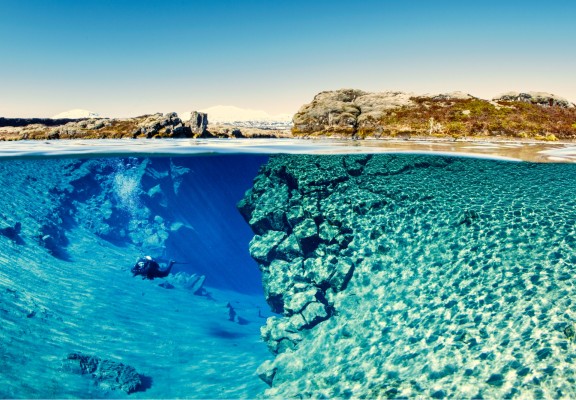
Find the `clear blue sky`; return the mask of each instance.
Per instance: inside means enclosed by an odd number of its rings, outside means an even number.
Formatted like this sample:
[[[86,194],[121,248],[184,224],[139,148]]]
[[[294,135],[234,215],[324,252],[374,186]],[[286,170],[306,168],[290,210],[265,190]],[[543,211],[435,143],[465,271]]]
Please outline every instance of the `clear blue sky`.
[[[48,116],[73,108],[84,108],[108,116],[128,116],[159,111],[184,111],[204,108],[219,104],[266,110],[270,113],[293,113],[319,91],[351,87],[369,91],[400,90],[421,93],[461,90],[486,99],[507,90],[548,91],[576,102],[576,0],[536,1],[528,0],[506,1],[381,0],[377,1],[300,0],[250,1],[207,0],[203,1],[166,0],[160,1],[132,0],[0,0],[0,116]]]

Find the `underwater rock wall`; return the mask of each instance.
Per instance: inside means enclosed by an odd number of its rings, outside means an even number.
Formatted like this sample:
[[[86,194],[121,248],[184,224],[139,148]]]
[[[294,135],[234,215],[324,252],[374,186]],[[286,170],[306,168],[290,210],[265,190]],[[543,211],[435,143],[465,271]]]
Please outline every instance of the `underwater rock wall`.
[[[176,200],[182,179],[190,170],[176,165],[169,159],[130,158],[79,161],[75,173],[76,177],[70,183],[72,187],[71,195],[67,199],[67,208],[73,209],[76,221],[101,237],[118,243],[127,242],[135,245],[142,249],[143,254],[162,254],[165,243],[171,233],[183,228],[183,224],[175,224],[174,217],[177,213]]]
[[[109,159],[13,161],[2,163],[0,167],[9,171],[19,170],[18,174],[8,172],[6,178],[11,180],[10,184],[28,191],[32,197],[44,191],[49,196],[31,214],[28,206],[14,204],[10,217],[6,216],[3,229],[18,224],[25,231],[24,236],[34,236],[53,256],[66,259],[66,248],[69,242],[65,233],[75,225],[81,225],[104,239],[120,244],[124,242],[139,246],[144,254],[160,254],[171,232],[182,228],[183,224],[171,224],[176,211],[173,206],[182,177],[190,170],[179,167],[164,159],[111,158]]]
[[[576,170],[574,165],[516,163],[450,157],[407,155],[359,155],[337,156],[284,155],[272,157],[237,207],[255,232],[249,251],[261,268],[267,303],[280,316],[269,318],[261,333],[276,358],[258,368],[260,377],[271,386],[265,394],[271,397],[435,397],[574,397],[576,346],[574,339],[576,293],[571,272],[576,261]]]

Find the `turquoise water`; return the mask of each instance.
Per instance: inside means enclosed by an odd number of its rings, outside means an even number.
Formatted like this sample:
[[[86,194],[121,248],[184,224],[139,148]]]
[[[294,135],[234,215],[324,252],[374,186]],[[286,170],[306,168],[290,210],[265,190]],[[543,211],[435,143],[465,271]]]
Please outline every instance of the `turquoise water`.
[[[231,149],[220,155],[186,155],[165,149],[155,158],[139,150],[101,159],[102,150],[82,149],[83,156],[47,150],[16,153],[34,159],[6,158],[0,162],[0,398],[125,398],[384,397],[537,397],[575,397],[576,318],[573,270],[576,259],[576,165],[531,163],[428,155],[271,155],[261,150]],[[116,378],[85,370],[68,357],[73,353],[95,357],[116,372],[120,364],[133,367],[141,381],[129,395]],[[137,257],[151,255],[163,266],[171,259],[180,261],[167,279],[144,280],[129,273]],[[290,152],[313,153],[318,148],[296,147]],[[201,292],[196,291],[200,276],[204,279]],[[348,266],[341,278],[335,278],[342,267]]]
[[[364,157],[316,157],[290,156],[275,158],[261,175],[248,201],[251,205],[251,222],[262,238],[253,242],[251,252],[260,259],[269,288],[268,296],[287,318],[269,321],[265,335],[269,344],[280,355],[263,369],[274,375],[272,388],[265,393],[269,396],[384,397],[574,397],[576,347],[574,343],[574,278],[576,219],[576,166],[569,164],[539,164],[442,157],[377,155]],[[352,277],[343,290],[324,273],[326,267],[339,271],[342,261],[354,266]],[[325,306],[312,311],[296,302],[311,291],[310,305],[316,297]],[[302,218],[274,225],[276,211],[293,217],[304,206]],[[333,316],[308,330],[301,321],[324,319],[327,313]],[[286,245],[292,241],[308,244],[309,248],[301,253]],[[303,231],[307,224],[318,224],[318,233]],[[286,239],[279,240],[271,232],[284,231]],[[264,195],[272,192],[280,194],[272,201]],[[264,259],[270,250],[274,257]]]

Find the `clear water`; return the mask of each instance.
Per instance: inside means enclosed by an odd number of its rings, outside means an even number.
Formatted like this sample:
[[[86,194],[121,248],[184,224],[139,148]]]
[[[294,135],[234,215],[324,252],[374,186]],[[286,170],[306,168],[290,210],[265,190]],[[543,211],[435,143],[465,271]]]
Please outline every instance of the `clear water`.
[[[458,168],[441,170],[429,167],[390,177],[372,192],[402,197],[374,214],[366,210],[356,221],[372,230],[376,223],[386,227],[386,242],[357,240],[357,251],[376,261],[350,284],[355,296],[338,298],[344,315],[319,324],[291,357],[285,357],[275,385],[270,389],[255,373],[259,365],[274,358],[260,337],[260,328],[272,314],[265,301],[259,268],[247,251],[253,234],[235,207],[272,153],[374,153],[374,148],[276,142],[170,142],[138,142],[131,146],[120,140],[109,145],[13,144],[1,149],[0,174],[0,348],[0,398],[238,398],[302,396],[350,397],[362,392],[361,387],[381,387],[371,397],[419,396],[574,397],[576,347],[569,329],[576,321],[572,272],[576,258],[576,166],[572,164],[539,164],[458,158]],[[134,367],[143,379],[139,390],[131,394],[105,386],[107,381],[73,372],[66,360],[69,353],[86,354]],[[206,276],[203,294],[195,296],[181,280],[167,279],[175,288],[159,286],[164,280],[143,280],[129,273],[137,257],[150,254],[161,262],[180,261],[172,270],[181,277]],[[346,348],[338,339],[347,311],[351,321],[360,316],[366,322],[364,329],[352,330],[353,339]],[[569,147],[536,150],[551,157],[571,157]],[[477,145],[477,154],[491,154],[484,146]],[[21,223],[19,233],[8,230]],[[503,152],[500,157],[517,158]],[[237,315],[231,318],[230,305]]]

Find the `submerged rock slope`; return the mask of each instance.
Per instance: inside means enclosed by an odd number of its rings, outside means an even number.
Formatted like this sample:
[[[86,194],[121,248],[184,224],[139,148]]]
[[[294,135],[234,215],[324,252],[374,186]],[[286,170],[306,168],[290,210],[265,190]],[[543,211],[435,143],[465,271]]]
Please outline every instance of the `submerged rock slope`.
[[[269,318],[261,333],[276,358],[258,368],[260,377],[271,386],[265,394],[271,397],[342,397],[347,398],[416,397],[575,397],[576,356],[573,278],[570,272],[576,262],[576,202],[575,167],[571,165],[517,163],[435,156],[395,155],[307,156],[285,155],[272,157],[255,180],[254,186],[237,205],[255,233],[249,250],[260,266],[267,300],[272,309],[282,316]]]
[[[509,92],[488,101],[460,92],[432,95],[419,95],[401,92],[388,92],[374,93],[353,89],[320,92],[315,96],[312,102],[301,107],[294,117],[294,125],[292,132],[296,135],[311,136],[334,136],[364,138],[392,137],[427,136],[453,137],[457,138],[471,136],[490,137],[501,136],[525,139],[530,138],[545,140],[568,139],[576,139],[576,108],[573,103],[552,94],[539,92],[518,93]]]
[[[2,159],[0,165],[0,398],[253,398],[266,387],[255,375],[256,367],[268,356],[259,336],[261,295],[244,295],[234,291],[216,289],[214,283],[222,284],[233,273],[236,286],[246,285],[241,258],[234,249],[234,242],[214,226],[218,239],[228,244],[211,250],[214,233],[202,231],[203,226],[192,212],[210,216],[223,203],[202,177],[213,167],[216,175],[232,174],[230,157],[219,161],[209,158],[145,158],[124,157],[97,159]],[[159,282],[134,278],[130,271],[137,257],[145,254],[191,262],[173,267],[175,275]],[[200,262],[203,257],[208,265],[209,296],[196,296],[205,280],[185,271],[202,273]],[[220,188],[227,188],[222,197],[239,197],[226,181],[212,175],[210,179]],[[226,260],[224,271],[214,255],[234,251],[234,260]],[[243,223],[229,199],[230,212]],[[202,232],[202,241],[195,240],[194,228]],[[244,173],[250,170],[247,160],[242,159]],[[239,230],[233,230],[233,239],[241,237]],[[235,310],[235,320],[230,318],[231,304]],[[183,246],[183,252],[176,253],[176,244]],[[200,260],[190,259],[196,251]]]

